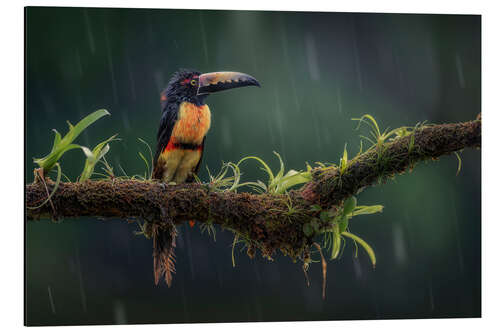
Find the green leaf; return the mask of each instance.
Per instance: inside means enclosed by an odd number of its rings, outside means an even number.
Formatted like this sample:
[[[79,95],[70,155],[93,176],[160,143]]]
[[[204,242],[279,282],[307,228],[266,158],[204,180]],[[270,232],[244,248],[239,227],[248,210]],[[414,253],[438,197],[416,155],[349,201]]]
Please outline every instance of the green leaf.
[[[59,160],[65,152],[66,152],[73,149],[79,148],[82,146],[75,144],[70,144],[60,148],[43,158],[35,159],[34,158],[34,162],[38,164],[39,166],[45,170],[45,173],[48,173]]]
[[[339,223],[339,229],[340,233],[345,232],[348,226],[349,220],[349,219],[346,215],[343,215]]]
[[[320,215],[320,219],[321,221],[326,223],[327,222],[331,219],[330,216],[329,212],[327,211],[321,211]]]
[[[138,152],[138,154],[141,158],[145,164],[146,165],[146,169],[147,171],[145,172],[146,174],[146,178],[150,178],[149,177],[147,174],[148,172],[149,174],[149,164],[147,160],[141,152]]]
[[[322,210],[321,206],[320,206],[316,204],[315,205],[311,205],[310,208],[310,210],[314,212],[315,211],[320,211]]]
[[[343,155],[341,159],[340,160],[340,173],[343,174],[347,167],[347,165],[348,157],[346,148],[347,144],[345,144],[344,149]]]
[[[110,113],[106,110],[102,109],[92,113],[84,118],[75,126],[68,122],[69,129],[67,134],[61,139],[61,134],[54,130],[56,134],[54,139],[53,146],[50,153],[46,156],[42,158],[38,158],[34,159],[34,162],[44,169],[45,173],[48,173],[64,154],[66,152],[72,149],[80,148],[80,145],[72,144],[72,143],[80,134],[84,130],[93,123],[102,117]]]
[[[51,153],[55,151],[61,140],[61,134],[55,129],[52,130],[56,133],[55,134],[53,145],[51,151]]]
[[[355,208],[357,204],[357,200],[355,196],[351,196],[344,201],[344,207],[343,214],[346,215],[350,214]]]
[[[357,128],[358,130],[362,122],[364,122],[371,126],[374,129],[375,133],[375,137],[377,138],[381,136],[381,133],[378,125],[375,119],[370,114],[366,114],[359,118],[352,118],[352,120],[359,121],[359,123]],[[365,119],[366,118],[370,121],[366,121]]]
[[[282,159],[279,153],[278,153],[274,151],[272,152],[278,157],[280,164],[280,168],[278,173],[275,178],[280,179],[282,177],[283,177],[285,167]]]
[[[268,189],[268,188],[266,184],[259,180],[257,180],[256,184],[265,191],[269,190]]]
[[[257,160],[264,168],[262,169],[265,170],[269,177],[269,184],[271,184],[273,182],[274,178],[274,176],[271,170],[267,164],[261,159],[259,157],[253,156],[247,156],[240,160],[237,164],[238,168],[243,161],[251,159]]]
[[[281,178],[277,185],[276,193],[279,194],[285,193],[289,189],[294,186],[302,184],[308,182],[313,179],[310,172],[299,172],[295,170],[289,170],[285,176]]]
[[[314,231],[312,226],[310,225],[312,224],[307,223],[303,225],[303,230],[304,234],[308,237],[312,236]]]
[[[229,161],[228,166],[232,168],[234,176],[234,180],[232,185],[229,191],[234,191],[238,188],[241,176],[241,172],[238,166],[235,164]]]
[[[153,164],[154,164],[152,151],[150,145],[144,140],[140,138],[137,139],[142,143],[148,148],[151,162],[151,169],[149,169],[149,165],[150,164],[146,163],[149,172],[149,176],[148,179],[150,179],[152,178],[153,168]],[[143,160],[146,160],[144,157],[145,156],[142,156]],[[148,161],[144,161],[146,162]]]
[[[335,225],[333,235],[333,242],[331,259],[336,259],[338,256],[340,252],[341,246],[341,239],[340,235],[339,226],[337,225]]]
[[[103,141],[97,145],[91,152],[89,148],[83,146],[81,147],[84,153],[87,157],[85,163],[84,168],[79,178],[79,182],[83,182],[89,179],[92,175],[94,171],[95,167],[99,160],[103,158],[105,154],[109,151],[110,147],[108,143],[116,139],[117,133],[111,137]]]
[[[357,206],[353,212],[352,213],[353,216],[361,215],[372,214],[382,212],[383,208],[383,206],[381,205],[373,205],[371,206]]]
[[[410,135],[408,150],[411,154],[412,151],[414,146],[415,137],[413,132],[411,136]]]
[[[374,268],[375,268],[376,264],[376,257],[374,252],[372,248],[362,239],[360,237],[345,231],[341,233],[343,234],[342,235],[352,239],[356,242],[360,244],[365,250],[370,258],[371,261]]]
[[[104,109],[100,109],[92,113],[81,120],[74,126],[73,126],[68,122],[70,126],[70,130],[61,141],[61,144],[68,144],[74,141],[81,133],[84,130],[96,121],[106,115],[111,115],[108,111]]]

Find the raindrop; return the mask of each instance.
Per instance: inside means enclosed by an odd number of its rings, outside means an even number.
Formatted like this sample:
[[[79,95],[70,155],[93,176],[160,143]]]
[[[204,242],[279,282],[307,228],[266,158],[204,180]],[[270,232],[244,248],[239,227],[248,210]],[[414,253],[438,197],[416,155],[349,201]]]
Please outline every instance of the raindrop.
[[[318,64],[317,57],[316,47],[314,39],[311,34],[310,36],[309,33],[306,37],[306,52],[307,56],[309,73],[311,77],[312,80],[318,81],[320,78],[320,73]]]
[[[83,71],[80,54],[78,47],[75,51],[76,56],[75,59],[76,67],[78,75],[80,78],[83,74]]]
[[[188,257],[190,272],[192,281],[193,280],[195,280],[195,272],[193,262],[192,247],[191,242],[190,231],[188,228],[188,223],[184,223],[184,232]]]
[[[157,89],[158,92],[162,91],[166,85],[163,73],[162,73],[161,69],[154,72],[154,78]]]
[[[149,15],[149,19],[147,22],[147,34],[149,42],[152,45],[154,45],[154,30],[153,25],[151,21],[152,17],[152,15]]]
[[[259,263],[255,260],[253,260],[253,266],[256,279],[256,281],[260,284],[262,283],[260,271],[258,264]]]
[[[129,131],[131,128],[130,124],[129,115],[128,109],[123,109],[122,116],[122,122],[124,127],[126,131]]]
[[[400,58],[399,54],[397,50],[392,49],[393,51],[393,57],[395,66],[398,74],[399,84],[400,87],[405,90],[405,92],[408,96],[409,92],[409,89],[406,81],[406,77],[401,67]]]
[[[185,290],[184,280],[180,284],[180,288],[182,300],[183,310],[184,315],[184,319],[186,322],[189,321],[189,313],[187,309],[187,300]]]
[[[229,122],[227,118],[225,117],[221,117],[220,122],[220,127],[222,144],[225,149],[230,149],[232,145],[233,140],[231,136],[231,127]]]
[[[95,46],[94,39],[93,35],[87,10],[84,10],[84,16],[85,24],[87,32],[88,42],[89,40],[89,46],[92,54],[96,53],[95,52]]]
[[[272,122],[270,120],[271,116],[270,114],[266,114],[267,117],[269,117],[269,120],[265,122],[267,125],[271,139],[271,142],[273,146],[276,144],[276,140],[275,133],[271,124]]]
[[[464,271],[464,263],[463,254],[460,236],[460,232],[458,220],[456,212],[457,210],[454,196],[450,196],[451,198],[451,203],[453,208],[452,213],[453,211],[453,229],[456,241],[457,246],[457,250],[459,265],[460,272],[463,273]]]
[[[124,304],[120,301],[116,300],[113,305],[113,309],[115,324],[127,324],[126,316],[126,312]]]
[[[79,252],[77,245],[75,248],[76,254],[76,272],[78,276],[79,286],[80,297],[82,306],[84,312],[87,312],[86,294],[85,292],[81,270],[81,266]]]
[[[51,308],[52,313],[55,314],[56,312],[55,305],[52,294],[51,287],[49,286],[47,286],[48,291],[48,295]]]
[[[433,289],[432,280],[430,280],[429,283],[429,298],[431,311],[434,311],[435,306],[434,299]]]
[[[247,303],[243,303],[245,306],[247,316],[247,320],[248,322],[252,321],[252,313],[250,308]]]
[[[40,97],[44,110],[48,115],[51,115],[55,113],[56,111],[55,105],[54,102],[50,96],[46,94],[41,94]]]
[[[82,98],[81,87],[78,85],[76,85],[76,91],[77,89],[76,98],[76,107],[78,111],[79,117],[82,118],[85,116],[85,109],[84,104]],[[82,135],[84,142],[83,140],[84,145],[88,147],[89,145],[89,136],[88,131],[84,131],[81,135]]]
[[[363,273],[361,265],[358,258],[354,258],[353,256],[353,265],[356,279],[359,280],[361,280],[362,279]]]
[[[278,93],[276,89],[274,92],[275,96],[275,109],[274,107],[275,113],[274,112],[275,117],[277,126],[279,138],[280,138],[280,149],[283,156],[285,148],[284,131],[284,126],[283,122],[284,118],[282,113],[281,106]]]
[[[355,62],[355,66],[358,82],[359,87],[360,91],[363,91],[363,84],[361,72],[361,68],[360,64],[358,48],[356,32],[355,24],[353,21],[353,39],[352,37],[353,43],[353,49]]]
[[[380,312],[378,299],[377,294],[378,289],[373,289],[372,296],[372,300],[374,307],[375,312],[375,316],[376,318],[380,318]]]
[[[117,90],[115,75],[114,71],[114,67],[112,58],[112,54],[110,45],[108,29],[107,28],[105,24],[104,28],[104,32],[105,36],[106,46],[108,65],[110,72],[112,86],[113,92],[113,99],[115,104],[118,103]]]
[[[129,79],[130,83],[131,95],[133,100],[135,101],[136,99],[136,95],[135,82],[133,74],[133,70],[132,72],[131,67],[130,60],[128,54],[126,56],[126,62]]]
[[[221,288],[221,290],[223,285],[222,280],[222,273],[219,267],[215,261],[212,261],[212,265],[216,266],[215,267],[215,273],[219,288]]]
[[[315,108],[311,108],[311,117],[313,121],[312,123],[314,128],[314,132],[316,136],[317,145],[320,150],[322,146],[321,144],[322,142],[320,134],[321,133],[321,129],[317,113],[315,111],[314,112]]]
[[[395,258],[397,263],[399,264],[403,264],[406,262],[407,258],[407,254],[404,237],[404,233],[402,228],[400,224],[395,224],[392,229],[393,233],[393,241]]]
[[[303,284],[303,288],[304,306],[307,312],[312,313],[319,313],[323,310],[324,302],[318,300],[322,298],[317,296],[322,294],[322,283],[319,281],[312,281],[309,287],[306,283]],[[328,291],[328,285],[326,290]],[[328,294],[327,297],[328,300]]]
[[[465,88],[465,81],[463,72],[463,68],[461,58],[459,54],[457,53],[455,57],[455,61],[458,75],[460,87],[463,88],[461,89]]]
[[[202,39],[204,52],[206,64],[208,65],[209,62],[208,57],[208,51],[206,35],[205,28],[205,24],[204,24],[202,11],[199,12],[199,17],[201,32]]]
[[[342,113],[342,100],[340,84],[337,84],[336,90],[337,100],[338,109],[339,113]]]
[[[281,16],[279,22],[280,22],[281,44],[282,46],[284,63],[287,73],[290,78],[289,80],[291,85],[292,93],[293,98],[298,112],[300,109],[300,105],[298,99],[297,88],[296,90],[295,80],[293,76],[295,72],[295,69],[291,70],[288,48],[288,40],[286,32],[286,26],[283,20],[283,16]]]
[[[183,233],[179,233],[177,236],[176,241],[177,248],[181,250],[183,249],[185,245],[184,242],[184,238]]]
[[[257,292],[255,292],[254,295],[255,306],[257,314],[257,321],[263,321],[262,308],[261,302]]]
[[[255,50],[256,50],[255,45],[255,43],[253,39],[252,38],[251,43],[252,47],[251,48],[252,63],[254,71],[257,72],[258,70],[257,60],[257,56]]]

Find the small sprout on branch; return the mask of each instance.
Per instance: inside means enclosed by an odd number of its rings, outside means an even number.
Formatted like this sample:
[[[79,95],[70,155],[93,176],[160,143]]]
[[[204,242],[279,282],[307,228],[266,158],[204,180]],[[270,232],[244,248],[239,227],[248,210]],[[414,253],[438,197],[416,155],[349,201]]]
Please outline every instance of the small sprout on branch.
[[[148,161],[141,152],[138,152],[138,154],[145,164],[146,166],[146,171],[144,175],[145,180],[151,180],[153,172],[154,164],[152,151],[150,145],[144,140],[140,138],[136,138],[147,147],[149,152],[149,157],[150,164]]]
[[[109,142],[114,141],[120,139],[115,139],[117,135],[116,134],[104,141],[98,144],[92,151],[88,147],[80,146],[86,156],[86,160],[84,166],[84,168],[79,178],[79,182],[83,182],[91,178],[94,172],[94,169],[97,163],[106,155],[110,148]]]
[[[261,158],[254,156],[248,156],[241,159],[236,165],[238,167],[243,162],[250,159],[253,159],[257,161],[262,165],[262,169],[268,174],[268,185],[259,180],[255,182],[248,182],[238,185],[238,187],[243,186],[251,186],[259,192],[267,192],[273,194],[284,194],[291,188],[297,185],[303,184],[312,180],[311,171],[302,171],[290,170],[285,174],[285,167],[282,159],[279,153],[273,152],[278,158],[280,163],[280,168],[277,174],[274,175],[270,167]]]
[[[346,151],[347,144],[344,145],[344,150],[342,158],[340,160],[340,175],[343,175],[345,172],[348,166],[348,158],[347,149]]]

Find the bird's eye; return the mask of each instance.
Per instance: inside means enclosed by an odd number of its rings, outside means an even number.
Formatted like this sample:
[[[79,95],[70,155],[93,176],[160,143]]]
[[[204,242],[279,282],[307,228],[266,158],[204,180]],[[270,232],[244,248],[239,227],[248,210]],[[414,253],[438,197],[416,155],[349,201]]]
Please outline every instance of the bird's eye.
[[[197,82],[197,81],[193,79],[192,81],[191,79],[191,84],[192,86],[196,86]]]

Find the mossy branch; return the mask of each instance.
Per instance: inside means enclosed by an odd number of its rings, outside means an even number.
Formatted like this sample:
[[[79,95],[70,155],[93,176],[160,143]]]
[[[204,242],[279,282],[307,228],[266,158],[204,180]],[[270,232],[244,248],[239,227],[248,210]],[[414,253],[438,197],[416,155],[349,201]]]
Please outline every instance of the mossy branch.
[[[344,200],[367,187],[378,183],[412,168],[417,162],[432,159],[459,151],[465,148],[481,148],[481,120],[479,115],[477,120],[467,122],[436,125],[430,125],[416,129],[410,134],[369,150],[348,162],[347,170],[341,173],[337,167],[325,172],[319,171],[313,174],[313,180],[304,186],[300,192],[303,198],[310,202],[326,207],[340,204]]]
[[[320,213],[326,209],[333,216],[338,215],[345,199],[360,192],[365,187],[378,184],[388,178],[412,168],[417,162],[432,159],[467,148],[481,148],[481,119],[471,122],[422,126],[407,134],[376,145],[348,162],[340,169],[336,167],[312,169],[312,180],[299,189],[291,191],[287,194],[261,194],[237,193],[230,191],[212,192],[207,185],[197,184],[165,185],[154,181],[124,180],[119,179],[94,181],[90,180],[81,183],[61,182],[51,198],[51,204],[27,210],[27,220],[45,218],[58,219],[71,217],[92,216],[108,218],[141,219],[150,224],[172,222],[179,224],[189,220],[218,224],[222,227],[236,232],[250,244],[249,254],[254,252],[256,246],[268,258],[278,249],[293,259],[302,259],[316,234],[308,235],[303,231],[303,226],[313,220],[321,222]],[[47,183],[41,182],[26,185],[26,207],[36,207],[47,199],[47,190],[52,193],[55,183],[47,179]],[[327,229],[328,221],[318,227]]]

